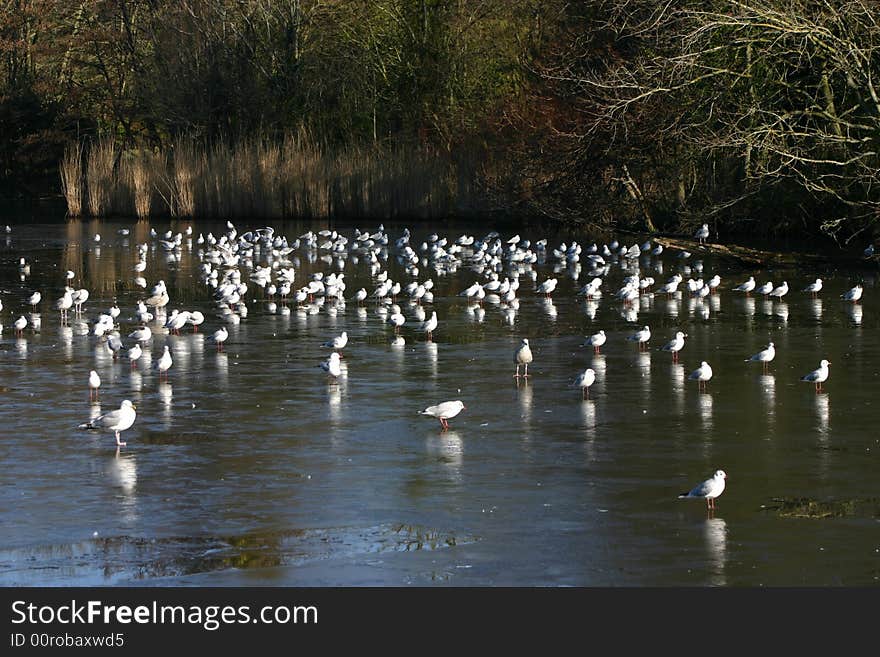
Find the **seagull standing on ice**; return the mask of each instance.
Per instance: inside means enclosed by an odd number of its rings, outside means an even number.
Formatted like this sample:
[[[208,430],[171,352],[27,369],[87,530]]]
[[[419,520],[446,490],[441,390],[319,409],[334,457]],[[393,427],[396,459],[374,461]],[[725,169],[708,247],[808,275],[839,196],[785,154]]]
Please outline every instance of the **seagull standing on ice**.
[[[769,367],[769,363],[774,360],[776,354],[775,347],[773,342],[769,342],[766,348],[753,355],[744,362],[761,362],[763,366],[763,372],[767,374]]]
[[[595,354],[599,354],[601,346],[604,345],[607,339],[604,330],[600,330],[599,332],[588,337],[586,341],[583,346],[592,346]]]
[[[89,376],[88,384],[89,382],[90,401],[94,400],[98,400],[98,390],[101,384],[101,380],[98,374],[95,370],[91,370]]]
[[[643,328],[628,337],[627,340],[638,342],[639,351],[643,351],[651,337],[651,332],[649,326],[644,326]]]
[[[136,418],[136,406],[129,400],[124,400],[118,410],[111,411],[78,426],[82,429],[113,431],[115,434],[117,446],[125,446],[126,443],[120,441],[120,433],[130,428],[133,424]]]
[[[347,344],[348,340],[347,332],[343,331],[339,336],[336,336],[330,340],[322,344],[322,347],[331,348],[340,352],[340,358],[343,357],[341,352]]]
[[[30,295],[28,300],[28,304],[32,306],[34,312],[36,312],[37,306],[41,301],[42,297],[41,292],[37,291]]]
[[[704,223],[696,232],[694,236],[699,242],[701,244],[705,243],[709,236],[709,229],[708,224]]]
[[[432,311],[432,316],[424,323],[423,329],[426,334],[426,341],[431,342],[432,340],[432,332],[436,329],[438,324],[438,320],[436,311]]]
[[[431,406],[420,412],[420,414],[432,416],[438,419],[444,432],[449,429],[448,419],[456,417],[460,412],[466,408],[465,404],[459,400],[447,401],[434,406]]]
[[[817,393],[822,392],[822,385],[828,378],[830,373],[829,368],[830,362],[824,358],[820,363],[819,368],[802,377],[800,381],[813,382]]]
[[[713,377],[713,372],[711,367],[706,361],[702,361],[700,367],[693,371],[689,376],[689,380],[698,380],[699,389],[702,391],[706,389],[708,382]]]
[[[327,360],[319,364],[319,367],[325,371],[330,376],[334,377],[334,384],[341,375],[341,365],[339,352],[332,352]]]
[[[678,353],[684,346],[685,342],[684,338],[688,335],[680,331],[675,334],[675,337],[661,348],[664,351],[668,351],[672,353],[673,362],[678,362]]]
[[[157,364],[160,381],[164,372],[164,374],[167,381],[168,376],[168,370],[172,367],[173,361],[170,352],[169,346],[165,345],[163,354],[160,358]]]
[[[814,282],[806,286],[803,291],[811,293],[814,298],[823,286],[823,282],[821,278],[817,278]]]
[[[529,377],[528,370],[528,366],[533,360],[533,356],[530,348],[528,339],[524,338],[514,355],[514,362],[516,365],[516,372],[514,376],[516,378],[520,377],[519,371],[520,365],[524,365],[524,377]]]
[[[574,387],[580,387],[582,390],[584,400],[589,399],[589,388],[595,381],[595,372],[592,368],[588,368],[579,374],[572,385]]]
[[[842,299],[856,303],[861,299],[863,292],[863,288],[860,282],[841,296]]]
[[[222,327],[213,333],[212,338],[215,343],[216,343],[218,352],[223,350],[223,344],[228,338],[228,330],[224,327]]]
[[[707,502],[707,509],[715,509],[715,499],[721,495],[725,489],[727,474],[719,468],[712,477],[702,482],[686,493],[679,495],[679,499],[692,498],[705,498]]]
[[[744,292],[748,296],[750,292],[754,290],[756,286],[755,278],[751,275],[748,280],[733,289],[736,291]]]
[[[789,289],[787,282],[783,281],[781,285],[775,288],[770,292],[769,296],[781,299],[788,293]]]

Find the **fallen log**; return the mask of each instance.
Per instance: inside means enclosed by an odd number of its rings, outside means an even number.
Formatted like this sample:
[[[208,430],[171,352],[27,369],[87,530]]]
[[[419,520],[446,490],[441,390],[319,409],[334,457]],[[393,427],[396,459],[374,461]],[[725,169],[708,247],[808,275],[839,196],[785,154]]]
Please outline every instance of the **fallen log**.
[[[695,255],[707,254],[749,266],[794,267],[801,265],[843,265],[856,267],[877,266],[877,260],[864,258],[856,259],[846,253],[834,254],[828,253],[824,254],[812,253],[767,251],[745,246],[732,244],[708,243],[701,244],[697,241],[685,238],[656,236],[651,238],[653,242],[660,244],[665,248],[671,248],[690,252]]]

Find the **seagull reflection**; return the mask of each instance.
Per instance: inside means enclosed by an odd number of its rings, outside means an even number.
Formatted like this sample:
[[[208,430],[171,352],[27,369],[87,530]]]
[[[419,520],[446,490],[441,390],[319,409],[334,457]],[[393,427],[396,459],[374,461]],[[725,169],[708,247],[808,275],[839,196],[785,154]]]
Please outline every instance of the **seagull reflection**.
[[[596,313],[598,308],[598,302],[594,300],[586,300],[584,304],[584,310],[585,314],[591,321],[595,320]]]
[[[762,395],[766,403],[766,416],[769,424],[772,425],[775,419],[776,382],[774,374],[764,374],[759,377],[759,382],[761,387]]]
[[[719,294],[710,294],[709,299],[709,305],[712,313],[718,313],[721,308],[721,300]]]
[[[72,360],[73,352],[73,346],[72,342],[73,334],[73,329],[69,326],[62,326],[59,330],[59,340],[63,350],[64,359],[68,361]]]
[[[593,354],[591,363],[591,367],[596,374],[597,383],[600,381],[604,381],[606,372],[606,360],[605,355],[600,353],[601,354]]]
[[[856,325],[861,325],[862,321],[863,309],[861,304],[848,304],[848,313],[851,321]]]
[[[338,425],[340,421],[342,407],[341,403],[342,399],[341,385],[327,386],[328,402],[328,412],[331,425]]]
[[[738,302],[742,304],[743,308],[743,314],[749,317],[753,317],[756,312],[756,301],[754,297],[738,297]]]
[[[789,310],[787,302],[778,302],[774,308],[774,315],[779,318],[784,322],[787,322],[789,315]]]
[[[216,371],[216,384],[222,389],[228,389],[228,354],[224,351],[217,351],[214,355],[214,359]]]
[[[161,381],[157,387],[157,393],[162,404],[163,408],[163,418],[168,426],[170,425],[171,417],[173,392],[173,388],[170,382],[166,381]]]
[[[438,343],[432,341],[423,343],[427,356],[432,378],[436,379],[438,374]]]
[[[20,337],[16,339],[16,350],[20,358],[26,358],[28,354],[28,344],[26,338]]]
[[[523,379],[521,384],[520,379],[516,379],[516,383],[518,394],[518,398],[520,406],[521,418],[525,423],[527,429],[531,429],[531,425],[533,402],[533,390],[527,379]]]
[[[133,391],[141,392],[143,388],[143,379],[142,375],[140,371],[136,369],[131,371],[130,378],[130,385]]]
[[[686,381],[684,364],[680,363],[672,363],[671,368],[671,387],[675,404],[675,409],[677,414],[682,414],[684,409],[684,398],[686,387],[685,382]]]
[[[358,320],[362,322],[366,322],[368,318],[367,312],[367,308],[364,306],[357,306],[357,314]]]
[[[651,376],[651,356],[650,352],[643,352],[637,355],[636,364],[641,381],[643,391],[648,398],[650,398]]]
[[[725,571],[727,556],[727,527],[724,519],[712,517],[712,510],[710,510],[710,516],[704,523],[704,535],[707,551],[708,563],[710,567],[709,576],[710,584],[714,586],[722,586],[727,585]]]
[[[666,308],[666,312],[670,317],[674,318],[678,317],[679,313],[679,301],[675,298],[670,298],[665,301]]]
[[[134,453],[128,452],[124,455],[117,451],[114,458],[110,459],[106,470],[113,484],[121,489],[124,496],[129,497],[135,492],[137,483],[137,474],[136,457]]]
[[[452,481],[460,482],[462,478],[462,470],[464,451],[464,444],[460,434],[454,430],[450,430],[437,435],[435,431],[427,437],[425,443],[426,451],[444,466],[445,471],[448,472]]]
[[[821,298],[810,299],[810,308],[813,315],[817,320],[821,320],[823,311],[823,304]]]
[[[620,314],[623,319],[627,322],[632,323],[636,323],[638,320],[638,310],[634,307],[625,305],[621,307]]]
[[[830,413],[829,400],[829,395],[825,394],[815,395],[815,406],[817,418],[817,428],[820,440],[825,443],[828,438]]]
[[[761,313],[768,317],[771,317],[773,313],[773,301],[769,299],[765,298],[761,300]]]
[[[699,394],[698,398],[699,410],[703,427],[703,432],[707,437],[711,436],[711,432],[713,428],[713,397],[711,393],[706,392]]]
[[[551,321],[555,321],[557,317],[558,312],[551,298],[548,297],[542,300],[542,308],[544,312]]]

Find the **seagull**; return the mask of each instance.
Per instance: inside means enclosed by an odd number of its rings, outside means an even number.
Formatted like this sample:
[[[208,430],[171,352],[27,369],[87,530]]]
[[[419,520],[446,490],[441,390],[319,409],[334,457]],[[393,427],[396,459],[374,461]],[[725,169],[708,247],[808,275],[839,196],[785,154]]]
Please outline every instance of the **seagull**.
[[[727,474],[719,468],[712,477],[699,484],[689,491],[678,496],[679,499],[692,498],[705,498],[707,502],[707,509],[715,509],[715,499],[721,495],[725,489]]]
[[[756,289],[756,293],[760,294],[767,295],[774,291],[774,287],[773,283],[768,281],[764,284]]]
[[[199,311],[190,311],[187,319],[187,323],[193,326],[193,331],[194,333],[198,332],[198,326],[202,324],[205,320],[205,317],[203,313]]]
[[[537,288],[536,293],[545,294],[549,298],[557,286],[559,280],[555,278],[548,278]]]
[[[627,338],[627,340],[634,341],[638,342],[639,349],[640,351],[644,350],[645,346],[651,337],[651,332],[649,326],[645,326],[641,329]]]
[[[830,362],[824,358],[820,363],[819,368],[802,377],[800,381],[813,382],[817,393],[822,392],[822,384],[829,378],[829,368]]]
[[[701,391],[707,387],[708,381],[712,378],[713,374],[712,369],[706,361],[702,361],[700,367],[693,371],[689,376],[689,380],[697,380]]]
[[[785,280],[781,285],[775,288],[770,292],[769,296],[774,297],[781,299],[789,292],[789,286]]]
[[[42,296],[40,292],[36,291],[30,296],[28,300],[28,304],[32,306],[34,311],[36,311],[36,307],[42,301]]]
[[[709,229],[708,224],[704,223],[697,231],[694,236],[698,240],[700,244],[704,244],[706,240],[709,236]]]
[[[434,406],[431,406],[420,412],[420,414],[427,415],[437,418],[440,422],[443,432],[449,429],[448,419],[456,417],[460,412],[466,408],[465,404],[459,400],[447,401]]]
[[[228,330],[224,327],[222,327],[213,333],[212,338],[215,343],[216,343],[218,352],[223,350],[223,344],[228,338]]]
[[[817,278],[814,282],[806,286],[803,290],[805,292],[809,292],[814,298],[823,286],[823,282],[821,278]]]
[[[841,294],[841,298],[854,303],[858,302],[861,298],[863,293],[863,288],[860,282],[855,286],[842,295]]]
[[[136,366],[136,362],[142,355],[143,351],[141,346],[139,343],[135,343],[135,345],[128,350],[128,357],[131,362],[131,367],[133,370]]]
[[[72,289],[66,287],[64,294],[60,299],[56,301],[55,307],[60,311],[62,324],[65,324],[67,320],[67,312],[73,305]]]
[[[753,355],[744,362],[750,362],[754,361],[758,362],[762,362],[764,373],[767,373],[769,368],[769,363],[774,360],[776,354],[775,347],[773,342],[769,342],[766,348]]]
[[[735,291],[739,291],[743,292],[747,295],[756,288],[756,283],[753,276],[750,276],[747,281],[734,288]]]
[[[528,377],[528,366],[533,360],[533,356],[530,348],[528,339],[524,338],[514,355],[514,362],[516,365],[515,379],[520,377],[519,371],[520,365],[525,365],[524,377]]]
[[[340,359],[342,356],[341,352],[347,344],[348,340],[347,332],[344,330],[341,334],[322,344],[322,347],[329,348],[340,351]]]
[[[138,343],[146,343],[151,339],[152,335],[152,330],[147,326],[143,326],[145,327],[140,327],[129,333],[128,337],[134,340]]]
[[[171,368],[173,361],[170,352],[169,346],[165,345],[163,354],[158,361],[157,365],[159,372],[159,378],[161,379],[163,372],[165,375],[166,381],[168,376],[167,372]]]
[[[19,318],[14,321],[13,326],[17,334],[21,335],[24,329],[27,325],[27,320],[24,316],[20,316]]]
[[[592,368],[588,368],[579,374],[572,385],[574,387],[580,387],[582,390],[584,399],[589,399],[589,388],[595,381],[595,372]]]
[[[673,362],[678,362],[678,353],[684,346],[685,342],[684,338],[688,335],[680,331],[678,331],[672,340],[663,346],[660,350],[672,352]]]
[[[432,341],[432,332],[436,329],[438,324],[438,320],[436,311],[432,311],[432,316],[423,324],[423,329],[426,334],[426,339],[428,342]]]
[[[604,330],[600,330],[599,332],[588,337],[586,341],[583,346],[593,346],[595,354],[599,354],[601,346],[604,345],[607,339]]]
[[[115,433],[116,441],[118,446],[125,446],[126,443],[120,441],[120,433],[130,428],[133,424],[136,418],[136,406],[129,400],[124,400],[118,410],[111,411],[78,426],[81,429],[100,430],[111,431]]]
[[[88,381],[89,385],[90,400],[98,400],[98,390],[101,384],[101,380],[98,374],[95,370],[91,370],[90,372]]]
[[[325,371],[329,375],[334,377],[334,382],[341,374],[341,370],[340,357],[339,352],[332,352],[327,360],[319,364],[319,367]]]

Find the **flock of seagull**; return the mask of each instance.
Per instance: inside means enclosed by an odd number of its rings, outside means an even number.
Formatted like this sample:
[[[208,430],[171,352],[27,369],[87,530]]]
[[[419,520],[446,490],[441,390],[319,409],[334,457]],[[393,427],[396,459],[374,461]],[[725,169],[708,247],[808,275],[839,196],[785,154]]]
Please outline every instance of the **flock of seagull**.
[[[277,299],[292,300],[307,313],[338,312],[348,300],[360,305],[372,302],[393,330],[392,346],[406,344],[400,328],[409,320],[403,309],[408,308],[428,342],[439,326],[436,310],[428,316],[424,305],[433,303],[433,279],[419,280],[421,268],[450,272],[465,264],[480,278],[459,293],[476,313],[488,302],[516,312],[521,278],[532,279],[535,294],[551,298],[559,279],[551,275],[539,284],[533,264],[555,261],[554,275],[567,270],[576,280],[586,265],[588,280],[577,294],[592,302],[607,294],[605,277],[614,261],[634,270],[612,296],[626,307],[631,306],[644,294],[676,295],[683,284],[688,294],[700,300],[719,293],[721,277],[687,279],[679,271],[655,288],[654,278],[639,275],[638,258],[644,254],[659,256],[665,248],[660,243],[625,246],[616,241],[600,246],[562,243],[558,248],[549,247],[546,239],[533,242],[516,235],[504,241],[496,230],[481,238],[466,234],[453,240],[434,234],[419,245],[412,244],[408,228],[394,241],[381,224],[375,232],[355,230],[351,239],[334,230],[309,231],[292,240],[269,227],[241,232],[229,221],[223,234],[198,235],[199,276],[214,300],[217,317],[226,324],[237,324],[248,315],[247,299],[255,297],[254,288],[261,288],[263,299],[275,308]],[[147,293],[146,272],[149,243],[138,244],[134,283],[145,292],[133,314],[140,326],[126,334],[131,346],[125,348],[118,321],[122,310],[115,305],[92,321],[88,332],[100,340],[115,361],[124,352],[134,369],[155,332],[178,335],[188,326],[195,333],[207,319],[201,311],[176,309],[166,312],[172,300],[164,280],[159,280]],[[120,435],[132,427],[137,417],[135,405],[126,398],[119,408],[81,423],[80,428],[114,433],[118,447],[125,445]],[[72,287],[74,272],[68,270],[62,294],[53,304],[63,326],[68,324],[71,310],[81,327],[89,325],[81,319],[90,290]],[[324,263],[336,264],[340,272],[314,272],[300,287],[293,287],[298,274],[290,257],[296,251],[319,252]],[[375,286],[372,292],[363,287],[346,295],[345,258],[352,254],[367,261]],[[321,345],[333,351],[319,366],[333,384],[342,374],[341,360],[349,339],[346,330]],[[791,291],[787,282],[758,284],[753,277],[729,289],[746,295],[759,294],[779,301]],[[40,330],[43,293],[37,290],[28,295],[25,303],[33,309],[29,319],[23,313],[11,322],[16,335],[22,336],[29,323],[35,332]],[[725,487],[726,474],[721,470],[682,496],[705,498],[710,509]],[[466,407],[460,399],[429,406],[419,413],[437,419],[443,432]],[[181,233],[166,232],[162,237],[152,228],[150,236],[166,253],[179,253],[186,238],[191,246],[192,227]],[[514,377],[528,379],[533,356],[528,338],[523,338],[513,354]],[[829,375],[829,361],[822,358],[818,368],[800,378],[820,392]],[[680,330],[660,348],[676,362],[688,336]],[[705,391],[714,373],[709,363],[705,361],[687,377]],[[392,281],[385,264],[392,250],[411,282]],[[586,400],[597,373],[589,367],[578,374],[571,386],[580,388]],[[762,363],[765,373],[777,354],[773,342],[744,361]],[[174,362],[167,343],[155,366],[160,379],[168,376]],[[642,351],[648,349],[653,334],[647,325],[627,337]],[[607,339],[603,329],[587,337],[584,345],[599,354]],[[224,325],[209,335],[217,350],[222,351],[230,333]],[[88,380],[90,400],[97,400],[101,383],[98,371],[90,370]],[[858,304],[863,294],[861,283],[840,296],[846,301]],[[816,296],[824,289],[822,279],[817,279],[802,291]],[[30,275],[31,266],[23,256],[18,262],[22,282]],[[710,235],[705,223],[693,237],[702,245]],[[694,261],[684,271],[702,274],[702,261]],[[679,251],[678,258],[688,263],[692,253]]]

